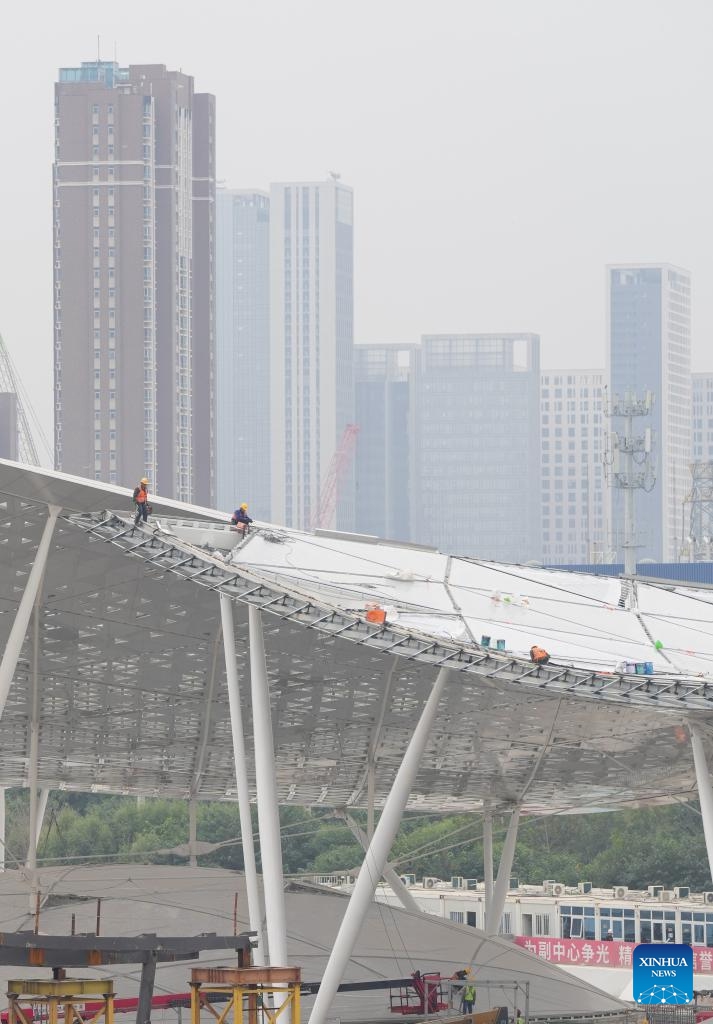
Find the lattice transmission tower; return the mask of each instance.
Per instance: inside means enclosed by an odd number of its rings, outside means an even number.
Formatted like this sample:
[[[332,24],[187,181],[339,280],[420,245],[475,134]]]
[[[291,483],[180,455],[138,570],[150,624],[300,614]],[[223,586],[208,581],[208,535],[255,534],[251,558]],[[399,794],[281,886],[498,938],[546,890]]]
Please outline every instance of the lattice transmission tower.
[[[16,400],[17,443],[18,461],[31,465],[40,466],[40,460],[30,426],[27,409],[35,419],[28,399],[13,365],[11,357],[0,334],[0,393],[4,393],[14,395]],[[36,427],[42,437],[41,431],[37,422]]]
[[[685,509],[689,508],[687,537],[684,529],[684,546],[683,554],[691,561],[713,561],[713,461],[699,461],[691,464],[692,483],[690,492],[684,500],[684,524],[686,516]]]

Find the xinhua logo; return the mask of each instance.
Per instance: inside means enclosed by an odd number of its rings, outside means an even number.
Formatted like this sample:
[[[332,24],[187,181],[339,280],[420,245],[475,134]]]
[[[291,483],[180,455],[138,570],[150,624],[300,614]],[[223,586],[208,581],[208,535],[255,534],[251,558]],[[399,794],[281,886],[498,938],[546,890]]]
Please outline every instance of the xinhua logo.
[[[683,944],[640,944],[635,948],[633,956],[633,993],[635,1002],[644,1005],[685,1005],[693,1002],[693,951],[691,947]]]

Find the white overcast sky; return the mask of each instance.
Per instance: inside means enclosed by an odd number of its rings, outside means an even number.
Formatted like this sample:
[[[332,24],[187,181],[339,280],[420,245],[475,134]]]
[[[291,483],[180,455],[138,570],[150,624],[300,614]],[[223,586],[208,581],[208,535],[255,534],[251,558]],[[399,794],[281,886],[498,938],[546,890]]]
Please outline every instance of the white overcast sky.
[[[100,36],[102,56],[128,63],[162,63],[195,76],[196,89],[217,95],[218,177],[234,187],[267,187],[270,181],[320,179],[335,170],[355,189],[355,337],[361,341],[414,341],[431,332],[535,331],[541,334],[543,367],[604,365],[606,262],[668,260],[693,272],[694,369],[713,369],[713,153],[713,2],[709,0],[321,0],[235,0],[208,3],[182,0],[63,1],[12,4],[5,15],[0,52],[0,329],[47,430],[51,421],[51,185],[53,85],[58,67],[94,58]]]

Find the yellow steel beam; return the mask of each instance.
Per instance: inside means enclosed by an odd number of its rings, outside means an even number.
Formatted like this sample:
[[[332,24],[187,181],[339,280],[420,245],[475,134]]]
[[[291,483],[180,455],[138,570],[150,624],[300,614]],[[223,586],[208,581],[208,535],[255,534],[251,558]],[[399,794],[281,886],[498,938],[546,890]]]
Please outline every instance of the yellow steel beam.
[[[38,996],[50,998],[69,999],[76,996],[85,995],[92,995],[104,997],[114,997],[113,981],[104,979],[71,979],[57,980],[35,979],[13,979],[7,982],[7,996]]]

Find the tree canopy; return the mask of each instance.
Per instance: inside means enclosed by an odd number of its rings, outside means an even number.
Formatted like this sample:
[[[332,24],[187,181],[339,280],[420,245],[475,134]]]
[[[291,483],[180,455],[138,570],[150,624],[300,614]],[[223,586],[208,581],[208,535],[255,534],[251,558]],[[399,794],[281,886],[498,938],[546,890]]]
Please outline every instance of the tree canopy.
[[[524,883],[540,883],[547,878],[573,885],[584,879],[599,887],[621,884],[640,889],[650,884],[687,885],[696,890],[713,889],[698,806],[678,804],[672,806],[596,814],[526,818],[521,821],[512,873]],[[39,863],[99,862],[126,859],[157,863],[185,863],[185,857],[169,851],[188,842],[188,806],[186,802],[52,792],[38,848]],[[478,815],[442,816],[412,814],[405,817],[390,857],[399,872],[447,879],[454,875],[483,879],[482,818]],[[357,868],[362,859],[361,849],[344,822],[327,811],[287,807],[280,809],[285,875],[344,872]],[[197,839],[221,845],[199,859],[202,864],[242,870],[238,807],[233,803],[202,803],[197,808]],[[26,789],[7,793],[7,864],[24,862],[28,831],[28,801]],[[497,864],[507,821],[494,819],[494,855]],[[254,829],[257,833],[257,818],[253,807]],[[364,816],[355,815],[365,828]]]

